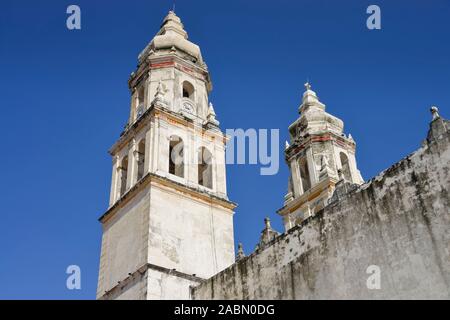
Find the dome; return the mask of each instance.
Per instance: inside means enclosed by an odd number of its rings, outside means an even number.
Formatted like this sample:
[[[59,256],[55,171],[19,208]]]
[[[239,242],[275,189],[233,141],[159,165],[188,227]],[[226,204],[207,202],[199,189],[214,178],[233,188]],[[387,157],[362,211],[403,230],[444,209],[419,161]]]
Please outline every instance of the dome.
[[[159,50],[168,50],[175,48],[180,50],[195,58],[197,63],[204,64],[199,46],[189,41],[187,32],[185,30],[180,18],[171,10],[164,19],[160,30],[150,43],[140,55],[140,60],[149,54],[150,49],[156,52]]]

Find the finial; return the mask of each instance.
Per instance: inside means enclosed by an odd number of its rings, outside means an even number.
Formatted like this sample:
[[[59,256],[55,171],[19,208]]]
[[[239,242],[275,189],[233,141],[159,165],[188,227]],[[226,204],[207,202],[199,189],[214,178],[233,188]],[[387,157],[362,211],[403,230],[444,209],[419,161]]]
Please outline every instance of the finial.
[[[438,110],[439,112],[438,107],[434,106],[432,106],[430,110],[432,114],[432,120],[436,120],[436,119],[440,118],[440,116],[438,112]]]
[[[216,116],[213,105],[211,102],[209,104],[207,118],[207,122],[215,126],[219,126],[220,122],[216,119]]]
[[[158,83],[158,85],[156,91],[156,95],[160,94],[164,94],[163,86],[162,84],[162,80],[160,79]]]
[[[267,216],[264,220],[266,229],[271,229],[270,218],[268,217]]]
[[[311,85],[308,80],[304,85],[306,90],[311,90]]]
[[[240,260],[246,256],[244,250],[243,251],[243,247],[242,243],[239,243],[238,245],[237,260]]]
[[[154,103],[159,104],[164,104],[164,100],[165,90],[162,83],[161,79],[160,78],[158,85],[156,89],[156,93],[154,97],[155,97],[153,101]]]
[[[209,114],[216,116],[214,115],[216,115],[214,109],[212,102],[209,102],[209,111],[208,109]]]
[[[328,166],[329,166],[328,158],[326,154],[323,154],[321,158],[321,163],[322,169]]]

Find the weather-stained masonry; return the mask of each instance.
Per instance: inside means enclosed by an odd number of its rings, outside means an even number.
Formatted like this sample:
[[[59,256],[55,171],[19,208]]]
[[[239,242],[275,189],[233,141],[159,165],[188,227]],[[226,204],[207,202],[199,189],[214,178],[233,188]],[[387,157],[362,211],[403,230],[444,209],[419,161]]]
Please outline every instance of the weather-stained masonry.
[[[336,186],[336,190],[328,205],[316,214],[307,218],[284,234],[273,237],[271,241],[246,257],[242,256],[235,264],[192,289],[193,299],[450,299],[450,202],[448,191],[450,184],[450,122],[436,115],[438,110],[434,109],[433,118],[428,135],[421,148],[369,181],[359,186],[353,186],[342,179]],[[375,276],[380,278],[373,285],[372,280]]]

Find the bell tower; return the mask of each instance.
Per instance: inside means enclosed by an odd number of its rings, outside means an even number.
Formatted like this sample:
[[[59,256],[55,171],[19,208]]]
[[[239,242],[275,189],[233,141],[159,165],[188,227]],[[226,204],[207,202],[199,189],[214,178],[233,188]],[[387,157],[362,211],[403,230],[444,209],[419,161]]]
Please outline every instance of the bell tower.
[[[344,127],[343,121],[333,116],[325,111],[325,105],[319,99],[309,83],[306,83],[304,92],[299,110],[300,117],[289,127],[290,143],[286,142],[285,158],[290,170],[290,174],[288,186],[288,192],[285,197],[284,206],[277,211],[282,217],[286,231],[310,216],[315,214],[327,205],[334,192],[336,184],[340,182],[346,184],[363,184],[363,180],[356,164],[355,152],[356,144],[351,135],[345,135],[343,131]]]
[[[190,299],[190,287],[215,274],[234,263],[233,217],[235,205],[227,198],[225,163],[225,151],[226,137],[221,131],[213,106],[209,101],[208,95],[212,88],[208,70],[197,45],[189,41],[180,19],[171,10],[164,20],[160,30],[139,56],[137,70],[132,73],[128,83],[131,93],[130,115],[126,126],[119,139],[110,149],[113,163],[109,208],[99,219],[103,229],[97,299]]]

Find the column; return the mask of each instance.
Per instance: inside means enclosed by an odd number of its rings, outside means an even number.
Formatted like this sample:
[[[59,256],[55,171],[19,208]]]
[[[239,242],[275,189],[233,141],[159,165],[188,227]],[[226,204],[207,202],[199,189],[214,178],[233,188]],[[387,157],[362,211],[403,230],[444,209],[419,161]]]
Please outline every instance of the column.
[[[309,202],[306,206],[306,209],[304,213],[304,217],[303,218],[305,219],[311,216],[312,216],[310,205]]]
[[[304,193],[303,192],[303,188],[301,180],[300,172],[298,164],[298,160],[296,158],[292,159],[290,163],[290,167],[292,178],[292,186],[294,194],[294,198],[299,196]]]
[[[148,93],[149,79],[147,78],[144,82],[144,103],[143,101],[144,107],[144,112],[146,111],[149,104],[150,104],[148,100]]]
[[[151,123],[148,127],[146,132],[145,135],[145,145],[144,172],[144,176],[150,172],[151,172],[152,158],[152,135],[153,123]]]
[[[198,183],[198,151],[200,147],[201,143],[201,136],[197,136],[197,129],[198,129],[195,125],[193,131],[187,130],[187,138],[185,152],[185,157],[186,161],[185,168],[186,169],[185,176],[188,185],[192,187],[196,187]]]
[[[150,170],[152,173],[156,173],[158,169],[158,163],[159,159],[158,155],[159,149],[159,129],[158,118],[154,118],[152,121],[151,132],[151,144],[150,148],[151,158],[150,164],[151,166]]]
[[[137,183],[138,179],[139,165],[140,157],[141,157],[139,153],[139,144],[136,144],[136,146],[134,149],[133,153],[134,169],[132,175],[131,187],[132,186],[133,186]]]
[[[311,147],[309,147],[306,152],[307,163],[310,177],[311,187],[312,188],[318,181],[318,175],[316,169],[313,153]]]
[[[349,164],[349,169],[352,181],[350,182],[355,183],[361,183],[356,164],[356,158],[354,153],[348,152],[347,155],[348,160]]]
[[[137,163],[135,155],[136,147],[136,142],[134,138],[133,138],[130,144],[128,154],[128,170],[126,190],[129,190],[136,182],[136,176],[135,172],[137,168],[136,163]]]
[[[170,138],[168,135],[168,125],[163,119],[159,119],[158,127],[159,127],[157,147],[158,151],[158,164],[157,169],[159,174],[166,176],[169,170],[169,156],[170,158],[169,151]]]
[[[132,91],[132,93],[130,101],[130,108],[129,123],[132,123],[134,118],[135,102],[136,88],[133,88]]]
[[[215,150],[212,150],[213,161],[212,165],[213,171],[213,187],[216,192],[222,196],[227,197],[226,174],[225,151],[225,145],[222,143],[216,142],[215,146]]]
[[[117,180],[119,175],[118,170],[119,170],[118,166],[119,162],[119,158],[117,155],[113,157],[112,166],[112,174],[111,183],[110,198],[109,205],[112,206],[115,202],[117,198],[117,191],[118,185]]]

